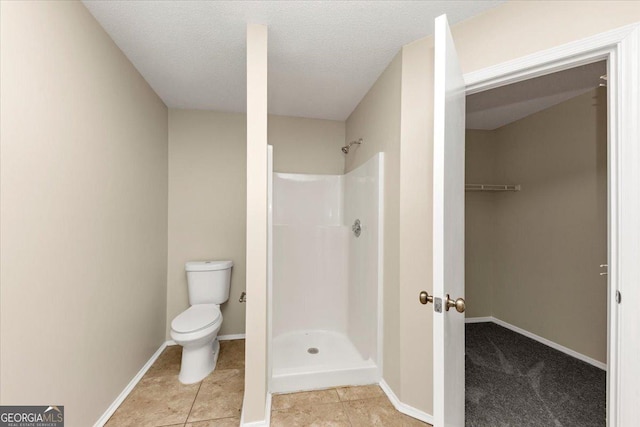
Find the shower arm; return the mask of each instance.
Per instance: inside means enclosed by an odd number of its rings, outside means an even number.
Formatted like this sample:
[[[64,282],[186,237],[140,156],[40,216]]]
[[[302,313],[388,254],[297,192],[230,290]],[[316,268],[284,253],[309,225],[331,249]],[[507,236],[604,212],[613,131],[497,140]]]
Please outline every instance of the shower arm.
[[[349,142],[346,146],[342,147],[341,149],[344,154],[348,154],[350,150],[350,147],[355,144],[358,145],[362,144],[363,140],[361,137],[360,139]]]

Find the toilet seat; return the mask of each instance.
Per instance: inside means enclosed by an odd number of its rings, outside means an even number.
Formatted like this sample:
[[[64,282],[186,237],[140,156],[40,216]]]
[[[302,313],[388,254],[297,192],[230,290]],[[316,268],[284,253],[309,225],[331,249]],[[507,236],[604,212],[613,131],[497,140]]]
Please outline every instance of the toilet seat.
[[[190,307],[172,320],[171,327],[172,331],[182,334],[186,334],[196,332],[208,328],[212,325],[221,320],[222,316],[218,304],[197,304]]]

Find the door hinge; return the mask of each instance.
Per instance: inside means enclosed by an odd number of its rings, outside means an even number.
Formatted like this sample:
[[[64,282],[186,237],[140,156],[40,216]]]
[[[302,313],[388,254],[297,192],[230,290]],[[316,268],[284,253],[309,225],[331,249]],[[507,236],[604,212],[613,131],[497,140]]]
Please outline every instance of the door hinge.
[[[619,305],[621,302],[621,293],[618,289],[616,292],[616,301]]]

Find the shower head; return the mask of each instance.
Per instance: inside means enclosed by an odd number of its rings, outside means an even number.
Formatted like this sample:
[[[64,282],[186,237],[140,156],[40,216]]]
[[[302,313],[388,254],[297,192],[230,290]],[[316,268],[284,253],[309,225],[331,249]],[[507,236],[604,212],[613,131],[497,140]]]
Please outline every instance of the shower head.
[[[350,142],[345,146],[341,148],[341,150],[344,154],[348,154],[350,150],[350,147],[355,144],[358,145],[360,145],[363,141],[363,139],[361,137],[359,140],[355,140]]]

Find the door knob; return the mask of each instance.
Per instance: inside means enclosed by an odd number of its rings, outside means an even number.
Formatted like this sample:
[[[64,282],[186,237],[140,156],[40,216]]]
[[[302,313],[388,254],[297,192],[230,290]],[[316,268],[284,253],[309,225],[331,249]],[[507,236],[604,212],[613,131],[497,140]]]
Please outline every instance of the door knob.
[[[431,296],[425,291],[421,291],[419,295],[419,299],[421,304],[426,304],[430,302],[433,303],[433,296]]]
[[[446,297],[446,301],[445,308],[448,312],[450,308],[455,307],[456,309],[459,313],[463,313],[465,310],[465,301],[463,298],[459,298],[455,300],[451,299],[449,294],[447,294]]]

